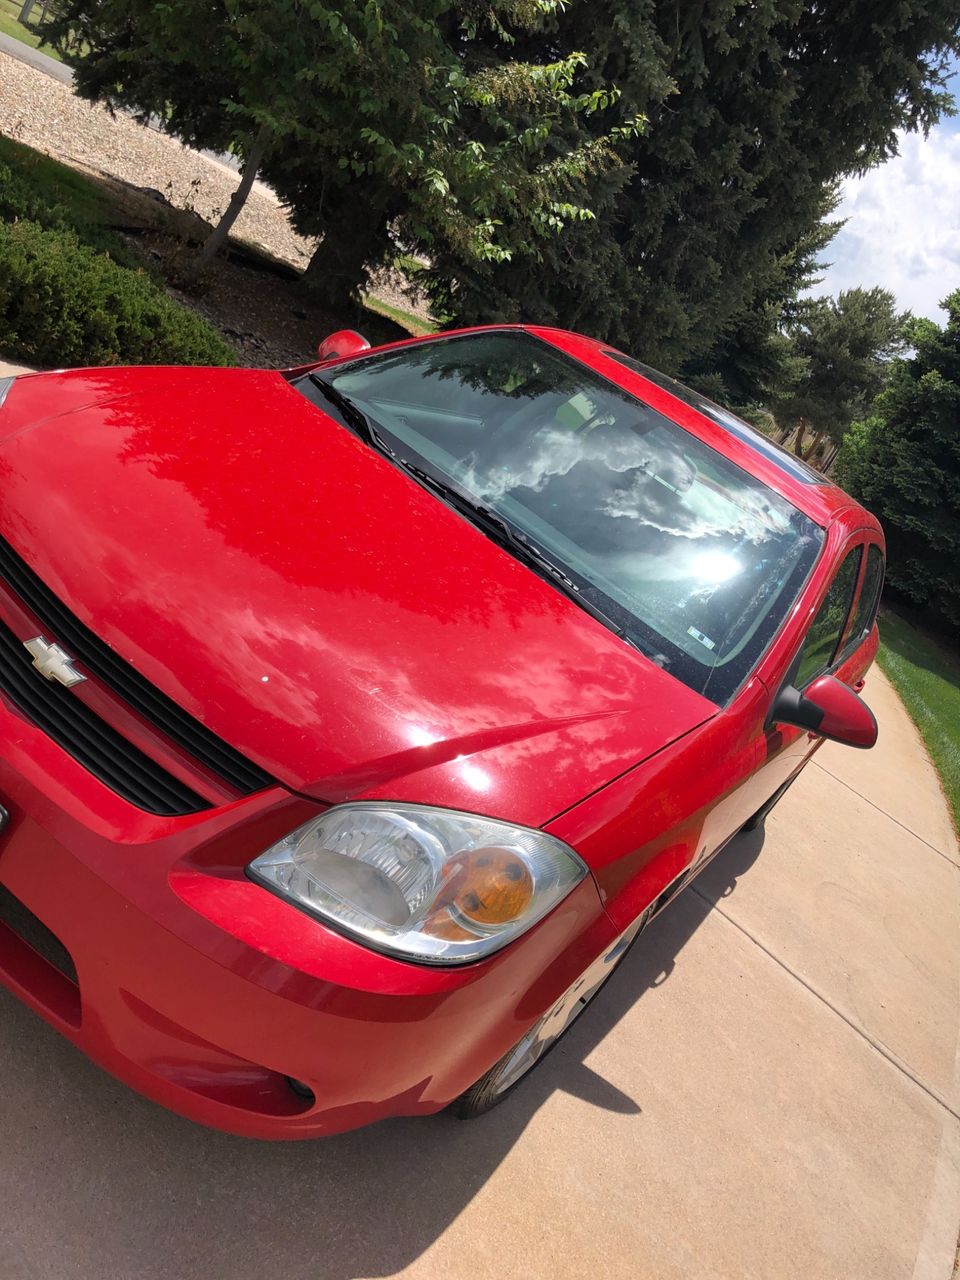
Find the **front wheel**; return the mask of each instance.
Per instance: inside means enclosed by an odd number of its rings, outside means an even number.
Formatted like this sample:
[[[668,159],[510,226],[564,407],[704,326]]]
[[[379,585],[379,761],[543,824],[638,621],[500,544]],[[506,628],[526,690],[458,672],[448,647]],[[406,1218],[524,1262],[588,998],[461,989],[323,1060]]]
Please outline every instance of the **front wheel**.
[[[486,1113],[505,1099],[545,1057],[598,993],[626,953],[652,912],[648,909],[599,957],[584,971],[558,1000],[503,1057],[450,1105],[450,1109],[459,1119],[470,1119]]]

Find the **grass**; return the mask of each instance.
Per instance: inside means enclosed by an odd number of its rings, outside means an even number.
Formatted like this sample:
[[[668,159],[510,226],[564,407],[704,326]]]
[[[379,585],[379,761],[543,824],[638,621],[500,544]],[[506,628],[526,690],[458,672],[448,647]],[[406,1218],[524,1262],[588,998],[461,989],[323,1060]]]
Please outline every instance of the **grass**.
[[[960,834],[960,661],[941,644],[894,613],[885,610],[880,622],[881,644],[878,663],[894,685],[916,725],[937,768],[953,815],[955,826]]]
[[[0,0],[0,32],[9,36],[32,48],[37,49],[41,47],[41,38],[37,35],[32,27],[27,27],[18,21],[18,16],[23,4],[17,0]],[[53,59],[61,61],[60,55],[51,46],[47,45],[42,48],[42,52]],[[33,12],[39,14],[39,7]]]
[[[115,214],[101,191],[84,175],[22,144],[0,135],[0,173],[5,166],[9,171],[6,185],[0,184],[0,218],[11,221],[17,218],[29,218],[48,225],[73,230],[83,242],[100,252],[108,253],[114,260],[133,269],[142,269],[144,263],[110,227]]]
[[[436,332],[438,327],[436,324],[426,321],[410,312],[393,306],[368,294],[363,301],[366,309],[393,321],[407,332],[414,336],[421,336]]]
[[[21,143],[0,135],[0,162],[16,166],[20,172],[29,177],[31,186],[46,193],[49,202],[69,206],[75,213],[78,219],[88,223],[102,222],[105,217],[102,198],[91,182],[80,173]]]

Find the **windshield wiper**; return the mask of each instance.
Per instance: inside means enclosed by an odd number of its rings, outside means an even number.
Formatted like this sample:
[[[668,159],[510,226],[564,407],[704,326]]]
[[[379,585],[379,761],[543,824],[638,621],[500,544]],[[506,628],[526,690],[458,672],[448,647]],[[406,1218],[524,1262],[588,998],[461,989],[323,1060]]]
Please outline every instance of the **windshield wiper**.
[[[561,567],[553,562],[543,551],[516,529],[500,514],[459,487],[395,454],[395,459],[402,468],[481,528],[486,534],[520,560],[555,584],[571,599],[610,630],[636,647],[641,648],[624,628],[584,596],[580,587]]]
[[[316,373],[311,371],[307,376],[311,382],[340,413],[351,429],[373,448],[391,457],[395,457],[394,452],[381,436],[372,422],[367,416],[352,400],[337,389],[333,384]]]

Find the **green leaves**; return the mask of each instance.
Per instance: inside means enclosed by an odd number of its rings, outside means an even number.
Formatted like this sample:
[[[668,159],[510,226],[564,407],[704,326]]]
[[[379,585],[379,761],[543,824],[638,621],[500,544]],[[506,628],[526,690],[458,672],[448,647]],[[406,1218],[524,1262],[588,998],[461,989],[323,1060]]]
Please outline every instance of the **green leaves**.
[[[794,358],[792,376],[785,377],[778,393],[769,404],[780,426],[793,428],[802,422],[816,433],[827,435],[838,445],[854,419],[863,415],[883,387],[894,357],[905,351],[912,317],[896,313],[894,296],[887,290],[876,288],[869,290],[855,289],[841,293],[838,299],[818,298],[804,302],[787,328],[790,355]]]
[[[185,0],[64,0],[57,29],[58,41],[78,33],[91,55],[74,61],[80,93],[163,119],[166,128],[190,144],[251,154],[252,139],[270,127],[263,169],[303,231],[327,237],[325,255],[336,266],[340,289],[356,290],[363,278],[358,243],[366,237],[368,266],[392,257],[397,241],[414,250],[451,258],[468,271],[541,256],[540,242],[592,217],[590,183],[623,164],[617,149],[641,127],[637,113],[617,118],[618,89],[604,82],[586,82],[588,57],[581,47],[542,56],[552,42],[547,30],[567,11],[563,0],[216,0],[199,7]],[[349,284],[339,268],[351,260]]]
[[[830,222],[838,179],[893,154],[900,129],[927,129],[948,108],[944,79],[948,52],[959,50],[955,0],[695,0],[228,0],[61,0],[52,35],[73,65],[80,93],[154,117],[186,143],[249,155],[261,125],[271,128],[263,169],[305,234],[326,237],[310,277],[335,307],[363,284],[364,271],[408,250],[430,260],[421,278],[440,314],[468,322],[528,319],[590,330],[669,370],[723,382],[740,403],[766,398],[780,379],[797,387],[805,355],[787,352],[778,329],[798,323],[795,303],[837,226]]]
[[[143,271],[126,268],[82,240],[71,230],[43,226],[25,219],[12,223],[0,222],[0,347],[35,365],[104,365],[126,363],[232,365],[237,359],[211,326],[193,312],[173,301],[159,284]]]
[[[887,535],[889,561],[888,580],[893,588],[916,605],[929,607],[960,628],[960,293],[958,289],[944,301],[949,319],[943,328],[928,320],[916,321],[908,328],[916,354],[895,364],[886,390],[878,398],[869,417],[850,428],[837,461],[840,481],[879,515]]]
[[[567,90],[573,113],[551,125],[551,139],[564,136],[564,152],[574,164],[588,138],[601,143],[593,168],[583,170],[582,190],[566,199],[591,209],[593,220],[567,222],[560,234],[536,240],[536,253],[515,255],[507,268],[470,271],[455,252],[432,251],[432,285],[436,301],[465,323],[508,317],[577,327],[596,333],[671,371],[721,377],[740,404],[769,396],[783,369],[777,326],[814,273],[814,262],[837,227],[829,223],[836,179],[890,153],[901,128],[925,127],[943,110],[943,55],[958,45],[955,4],[948,0],[903,0],[890,7],[871,0],[704,0],[680,5],[649,0],[594,0],[570,5],[551,16],[542,36],[516,42],[516,59],[532,60],[549,48],[549,62],[580,52],[587,56]]]

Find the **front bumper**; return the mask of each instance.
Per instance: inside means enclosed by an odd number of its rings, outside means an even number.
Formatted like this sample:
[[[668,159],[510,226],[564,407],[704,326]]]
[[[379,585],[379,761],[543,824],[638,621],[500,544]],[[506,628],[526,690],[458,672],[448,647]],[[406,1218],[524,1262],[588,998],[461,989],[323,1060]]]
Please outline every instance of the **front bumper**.
[[[171,820],[142,813],[112,793],[33,726],[0,704],[0,800],[11,816],[0,836],[0,883],[54,934],[73,960],[75,979],[36,952],[14,928],[0,920],[0,981],[95,1061],[144,1095],[194,1120],[237,1134],[263,1138],[301,1138],[335,1133],[390,1116],[434,1113],[445,1106],[501,1056],[606,945],[615,932],[590,877],[526,937],[487,961],[458,969],[422,967],[382,957],[325,928],[246,879],[242,869],[251,858],[318,809],[278,788],[206,813]],[[313,1100],[290,1089],[288,1076],[309,1086]]]

